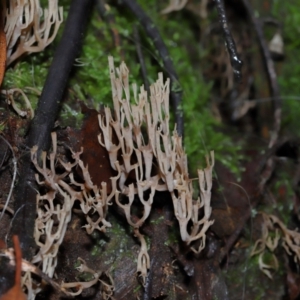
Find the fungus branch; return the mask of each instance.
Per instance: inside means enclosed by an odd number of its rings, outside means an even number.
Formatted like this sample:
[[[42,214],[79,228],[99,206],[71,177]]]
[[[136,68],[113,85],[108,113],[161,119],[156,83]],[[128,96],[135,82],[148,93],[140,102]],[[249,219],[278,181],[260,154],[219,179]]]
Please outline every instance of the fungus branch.
[[[85,261],[83,259],[79,258],[78,259],[81,263],[80,267],[75,268],[81,273],[89,273],[93,275],[94,279],[91,280],[86,282],[76,282],[66,283],[62,282],[61,289],[66,295],[71,296],[77,296],[81,294],[83,290],[89,288],[94,285],[100,280],[101,286],[100,290],[101,288],[102,299],[106,300],[111,299],[114,291],[114,282],[111,277],[111,276],[103,272],[98,273],[93,270],[87,266]],[[75,292],[71,289],[76,289],[76,291]],[[105,279],[101,277],[104,275]]]

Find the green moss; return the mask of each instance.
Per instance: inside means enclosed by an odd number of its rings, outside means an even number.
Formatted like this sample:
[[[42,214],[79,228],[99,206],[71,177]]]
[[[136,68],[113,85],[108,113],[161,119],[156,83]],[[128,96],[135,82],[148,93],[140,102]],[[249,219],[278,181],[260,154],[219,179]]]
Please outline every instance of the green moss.
[[[165,219],[164,216],[161,216],[155,219],[151,219],[150,223],[154,225],[158,225],[162,223],[162,221],[163,223]]]
[[[110,270],[113,271],[117,265],[121,262],[124,257],[130,258],[133,262],[135,258],[136,260],[135,253],[132,249],[132,246],[135,245],[135,242],[128,233],[124,227],[124,225],[119,223],[119,222],[114,216],[110,215],[110,220],[112,227],[108,228],[104,236],[98,232],[94,232],[92,235],[93,241],[93,246],[91,251],[91,255],[101,257],[102,262],[106,265],[110,265]]]
[[[95,278],[93,274],[86,272],[82,272],[84,273],[79,273],[77,276],[77,277],[80,281],[87,282],[94,280]]]
[[[141,285],[138,285],[133,291],[134,294],[139,293],[141,291],[142,287]]]
[[[31,103],[34,110],[38,100],[39,94],[42,90],[47,74],[50,63],[50,58],[46,52],[42,52],[37,54],[33,54],[22,61],[15,64],[15,66],[10,68],[6,71],[5,76],[3,83],[3,89],[9,89],[18,88],[24,91]],[[26,109],[25,103],[20,96],[16,99],[21,108]]]
[[[112,105],[111,90],[110,80],[108,66],[108,56],[110,55],[114,57],[115,65],[118,66],[121,62],[120,49],[114,45],[110,26],[100,18],[96,10],[93,13],[91,22],[87,30],[81,55],[77,62],[76,72],[70,83],[71,89],[75,92],[74,97],[77,97],[81,100],[86,101],[87,98],[91,99],[95,107],[99,108],[99,104]],[[128,68],[129,66],[131,83],[134,82],[142,83],[138,78],[139,66],[134,62],[135,48],[131,40],[126,38],[129,34],[128,28],[131,28],[132,24],[127,20],[123,14],[119,14],[112,7],[111,11],[116,16],[115,28],[121,36],[122,42],[122,50]]]
[[[3,132],[6,127],[5,123],[0,123],[0,134]]]
[[[179,234],[179,229],[177,225],[177,223],[175,226],[171,226],[168,231],[168,237],[166,241],[165,240],[164,245],[169,246],[173,246],[181,243],[181,240]]]

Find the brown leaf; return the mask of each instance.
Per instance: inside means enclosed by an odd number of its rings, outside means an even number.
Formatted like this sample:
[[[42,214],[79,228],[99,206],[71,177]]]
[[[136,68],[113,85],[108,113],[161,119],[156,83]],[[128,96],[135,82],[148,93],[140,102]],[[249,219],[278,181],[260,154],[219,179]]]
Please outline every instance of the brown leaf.
[[[98,135],[101,133],[98,121],[98,112],[94,109],[90,109],[83,104],[82,105],[82,111],[85,115],[84,123],[81,130],[82,144],[84,150],[82,155],[82,159],[85,165],[88,165],[89,172],[92,180],[97,186],[101,186],[101,182],[107,182],[107,192],[110,193],[111,191],[111,182],[110,177],[116,176],[116,172],[111,168],[110,163],[109,156],[106,149],[101,146],[98,141]]]

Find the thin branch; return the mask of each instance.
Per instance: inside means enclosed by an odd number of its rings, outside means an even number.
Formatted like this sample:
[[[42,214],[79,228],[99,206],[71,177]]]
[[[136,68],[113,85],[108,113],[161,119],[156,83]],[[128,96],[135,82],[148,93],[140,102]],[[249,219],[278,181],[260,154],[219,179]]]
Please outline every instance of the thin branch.
[[[252,23],[256,33],[260,46],[266,71],[268,78],[270,89],[271,96],[274,100],[274,119],[273,132],[269,144],[270,149],[277,141],[280,128],[281,124],[282,102],[280,95],[280,91],[274,64],[268,46],[264,37],[263,28],[263,23],[260,19],[256,18],[253,10],[248,0],[242,0],[242,2]]]
[[[228,26],[223,0],[214,0],[215,2],[219,18],[219,22],[221,23],[225,41],[226,43],[227,49],[229,54],[231,65],[233,69],[235,80],[239,82],[241,80],[242,76],[241,70],[242,66],[242,62],[239,58],[237,53],[236,46]]]
[[[268,78],[270,87],[271,97],[274,101],[274,118],[273,133],[270,139],[269,144],[269,148],[268,152],[264,155],[259,168],[261,179],[258,190],[259,196],[262,196],[264,192],[266,183],[267,183],[273,173],[275,167],[274,154],[277,148],[276,145],[278,138],[281,122],[281,113],[282,111],[281,106],[282,102],[274,64],[268,47],[264,37],[263,30],[263,22],[256,18],[253,10],[248,0],[241,0],[247,11],[248,15],[252,22],[257,35],[265,65],[266,71]],[[228,240],[221,256],[221,261],[233,246],[240,235],[247,222],[251,216],[251,212],[247,211],[245,215],[233,234]],[[253,208],[257,203],[251,203]]]

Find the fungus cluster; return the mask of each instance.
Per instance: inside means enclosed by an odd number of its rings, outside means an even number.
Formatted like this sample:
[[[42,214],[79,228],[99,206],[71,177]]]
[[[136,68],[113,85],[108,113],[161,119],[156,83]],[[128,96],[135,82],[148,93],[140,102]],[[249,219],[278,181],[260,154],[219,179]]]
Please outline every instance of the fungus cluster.
[[[198,199],[193,199],[192,179],[189,178],[186,154],[182,145],[182,138],[178,136],[176,129],[171,133],[169,127],[169,79],[164,84],[162,74],[159,74],[158,79],[150,88],[149,100],[147,93],[142,86],[138,92],[136,84],[132,85],[133,95],[133,100],[131,100],[129,81],[129,72],[124,62],[116,70],[112,57],[109,57],[109,65],[114,109],[113,113],[109,108],[105,108],[105,116],[99,115],[99,123],[102,133],[99,137],[99,142],[108,151],[111,166],[118,172],[118,191],[127,197],[128,201],[124,204],[116,196],[116,203],[124,210],[127,221],[133,228],[135,236],[140,240],[141,248],[138,258],[138,270],[144,281],[150,265],[144,238],[139,229],[143,224],[150,214],[154,196],[156,191],[170,191],[173,203],[174,213],[179,223],[181,238],[188,246],[194,241],[199,240],[199,245],[196,249],[192,244],[191,249],[198,254],[205,246],[206,232],[213,222],[210,220],[211,212],[210,199],[211,201],[212,171],[214,160],[214,152],[210,153],[211,159],[207,158],[207,167],[203,170],[198,170],[198,181],[200,193]],[[137,221],[133,222],[131,207],[135,198],[139,200],[143,206],[143,213],[141,218],[135,217]],[[135,175],[135,182],[126,185],[128,178],[133,171]],[[145,191],[150,195],[145,199]],[[198,214],[203,207],[203,215]]]
[[[116,188],[108,196],[105,182],[103,182],[100,188],[93,184],[88,171],[80,157],[82,150],[78,152],[71,151],[73,161],[69,162],[65,161],[58,157],[56,133],[52,133],[52,151],[48,156],[46,152],[42,152],[41,159],[38,159],[38,151],[37,147],[33,147],[31,154],[32,161],[37,171],[36,180],[41,187],[43,187],[44,193],[37,193],[37,217],[35,223],[34,237],[39,250],[32,260],[33,264],[41,264],[42,271],[51,278],[53,278],[57,264],[57,255],[61,244],[63,240],[69,223],[72,217],[72,210],[75,202],[78,201],[80,208],[86,219],[87,224],[83,226],[89,235],[95,230],[104,232],[111,224],[106,220],[108,209],[108,205],[115,194]],[[66,295],[75,296],[81,293],[83,289],[86,289],[100,281],[102,290],[103,299],[108,299],[113,292],[114,286],[112,279],[109,274],[104,274],[106,278],[109,278],[109,283],[101,279],[102,272],[97,272],[87,267],[84,260],[77,258],[82,263],[77,269],[78,271],[92,274],[94,278],[90,281],[86,282],[80,282],[62,283],[60,288]],[[35,289],[31,289],[32,300],[41,289],[37,286]],[[76,180],[73,175],[78,173],[79,171],[82,178]],[[111,178],[112,185],[116,187],[116,179]],[[75,292],[72,290],[76,288]]]
[[[37,218],[35,224],[35,230],[34,234],[35,240],[39,248],[38,252],[33,259],[33,263],[42,262],[42,269],[48,276],[53,277],[57,261],[57,253],[65,235],[68,224],[71,220],[72,215],[72,211],[75,201],[79,201],[81,210],[85,216],[87,223],[84,227],[89,235],[95,230],[103,231],[112,225],[106,220],[109,202],[115,194],[114,190],[107,196],[106,183],[103,182],[101,188],[97,187],[91,180],[87,167],[85,167],[80,157],[81,152],[72,152],[73,162],[65,162],[57,157],[57,147],[56,134],[52,132],[53,151],[47,156],[46,152],[42,152],[42,162],[40,167],[37,156],[38,150],[35,146],[31,151],[32,161],[37,171],[36,178],[39,185],[46,188],[46,193],[37,195]],[[78,172],[74,168],[80,168],[82,174],[82,178],[81,182],[77,182],[74,178],[74,174]],[[112,178],[113,183],[117,181]]]
[[[116,176],[111,178],[111,193],[107,193],[106,183],[102,182],[101,187],[94,185],[89,174],[88,169],[80,158],[82,151],[76,152],[71,151],[72,162],[60,158],[57,153],[56,133],[52,134],[53,147],[49,154],[42,152],[41,160],[37,156],[38,150],[35,146],[31,152],[33,163],[37,171],[36,179],[39,185],[44,187],[43,193],[37,195],[37,216],[34,235],[39,250],[33,259],[33,263],[41,263],[43,272],[53,278],[57,261],[57,254],[72,216],[72,208],[77,200],[87,222],[84,227],[89,235],[95,230],[105,232],[106,228],[112,226],[109,220],[109,205],[114,201],[123,210],[127,220],[140,244],[140,249],[137,260],[137,273],[141,276],[144,284],[150,265],[150,259],[145,238],[140,229],[151,213],[152,205],[157,191],[166,191],[170,193],[173,204],[174,214],[179,224],[181,238],[195,253],[199,253],[205,246],[206,238],[206,232],[213,222],[210,218],[211,214],[211,205],[212,170],[214,163],[214,152],[206,159],[207,163],[206,169],[198,170],[199,197],[194,199],[192,181],[188,174],[187,157],[182,145],[182,138],[176,133],[176,128],[171,132],[169,128],[169,80],[163,83],[163,75],[159,74],[158,79],[150,88],[150,99],[142,86],[138,92],[137,85],[133,85],[133,100],[132,102],[128,76],[129,72],[124,62],[119,68],[115,68],[113,58],[109,56],[109,64],[114,110],[104,108],[104,114],[99,114],[100,133],[98,137],[99,142],[108,152],[111,167],[116,171]],[[95,272],[94,281],[84,285],[77,283],[62,284],[66,289],[76,287],[85,288],[99,280],[99,274]],[[135,215],[133,207],[136,201],[140,202],[142,209]],[[78,171],[80,175],[78,180]]]
[[[39,0],[11,0],[9,1],[3,1],[5,16],[4,22],[5,26],[4,30],[6,34],[7,48],[7,60],[6,65],[9,65],[23,54],[43,51],[54,39],[63,20],[63,8],[58,6],[58,0],[52,0],[48,1],[48,8],[42,9]]]
[[[284,224],[277,216],[267,214],[262,212],[259,214],[263,217],[262,228],[262,237],[256,241],[251,253],[251,255],[259,255],[258,259],[259,263],[259,267],[261,271],[271,279],[272,279],[272,275],[271,270],[277,270],[279,265],[276,256],[275,251],[279,245],[280,240],[281,241],[281,245],[289,256],[293,257],[295,263],[298,264],[300,263],[300,233],[296,230],[291,230],[287,228]],[[271,258],[267,263],[265,258],[264,257],[268,252]]]

